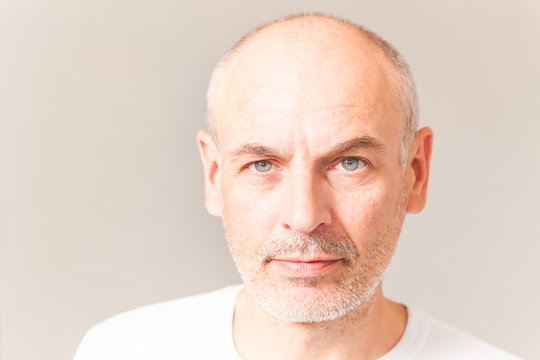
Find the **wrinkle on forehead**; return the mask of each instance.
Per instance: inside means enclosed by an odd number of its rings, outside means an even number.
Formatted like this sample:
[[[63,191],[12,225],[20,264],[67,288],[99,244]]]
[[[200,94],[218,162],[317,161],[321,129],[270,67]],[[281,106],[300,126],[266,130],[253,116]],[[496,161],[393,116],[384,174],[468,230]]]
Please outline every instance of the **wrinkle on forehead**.
[[[380,145],[369,147],[376,150],[382,149],[388,138],[399,137],[383,124],[391,123],[385,119],[378,118],[379,121],[370,121],[373,114],[367,113],[363,107],[350,106],[342,108],[330,109],[322,109],[305,113],[275,112],[251,113],[242,115],[239,119],[223,129],[224,141],[224,150],[234,152],[233,149],[241,149],[246,145],[258,144],[262,147],[274,148],[281,157],[287,158],[294,153],[298,156],[304,157],[310,154],[315,155],[325,153],[339,144],[348,142],[352,139],[369,139],[362,144],[370,143]]]

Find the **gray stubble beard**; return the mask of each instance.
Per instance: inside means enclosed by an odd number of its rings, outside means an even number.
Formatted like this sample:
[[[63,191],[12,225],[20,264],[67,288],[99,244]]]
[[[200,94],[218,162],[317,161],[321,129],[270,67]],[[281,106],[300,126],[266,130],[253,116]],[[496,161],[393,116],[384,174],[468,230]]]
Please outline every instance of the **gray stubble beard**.
[[[333,320],[341,317],[357,307],[369,304],[382,280],[383,275],[393,253],[393,246],[389,246],[388,242],[391,235],[398,236],[388,231],[384,234],[377,234],[376,239],[369,242],[364,256],[360,257],[358,250],[348,238],[325,234],[312,234],[308,235],[292,234],[285,241],[284,236],[272,236],[264,243],[259,252],[257,264],[247,264],[242,261],[242,255],[231,249],[236,264],[247,290],[265,310],[279,320],[298,323],[315,323]],[[283,281],[272,282],[268,274],[268,257],[283,255],[292,253],[287,249],[296,249],[295,254],[301,254],[307,256],[316,252],[332,255],[343,256],[343,271],[335,281],[335,286],[328,289],[319,286],[327,277],[299,278],[287,279],[283,287]],[[299,297],[286,290],[293,286],[293,292],[305,287],[310,296]]]

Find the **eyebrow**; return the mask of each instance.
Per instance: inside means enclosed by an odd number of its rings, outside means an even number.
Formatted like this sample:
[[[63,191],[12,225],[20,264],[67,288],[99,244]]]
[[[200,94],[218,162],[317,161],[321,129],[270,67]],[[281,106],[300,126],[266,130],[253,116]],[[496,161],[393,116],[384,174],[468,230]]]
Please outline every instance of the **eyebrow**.
[[[230,154],[233,158],[237,158],[245,156],[270,157],[278,158],[283,157],[282,153],[270,147],[263,145],[255,143],[249,143],[240,146],[231,152]]]
[[[372,149],[379,152],[384,151],[385,147],[380,141],[375,138],[368,136],[364,136],[360,137],[354,138],[338,144],[331,149],[328,154],[333,156],[362,149]],[[240,146],[231,152],[230,155],[234,158],[238,158],[246,156],[254,156],[264,158],[283,158],[285,157],[283,153],[271,147],[256,143],[249,143]]]
[[[330,154],[337,155],[357,150],[364,149],[369,149],[374,150],[378,152],[382,152],[385,148],[384,144],[375,138],[368,136],[361,136],[338,144],[329,152]]]

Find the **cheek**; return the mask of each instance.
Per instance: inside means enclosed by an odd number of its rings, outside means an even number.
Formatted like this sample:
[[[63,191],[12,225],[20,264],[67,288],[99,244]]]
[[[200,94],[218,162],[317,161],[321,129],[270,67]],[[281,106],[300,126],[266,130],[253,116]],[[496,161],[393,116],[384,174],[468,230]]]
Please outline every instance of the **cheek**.
[[[351,238],[360,247],[375,233],[382,234],[387,231],[388,227],[392,227],[396,221],[396,214],[399,202],[399,195],[390,184],[373,184],[363,187],[359,191],[346,195],[340,194],[337,198],[335,207],[338,220]]]
[[[232,246],[246,248],[256,249],[263,243],[270,234],[275,224],[276,215],[278,211],[276,203],[268,193],[258,191],[254,191],[248,186],[242,186],[241,182],[232,180],[231,182],[224,181],[223,186],[223,212],[222,216],[226,234]]]

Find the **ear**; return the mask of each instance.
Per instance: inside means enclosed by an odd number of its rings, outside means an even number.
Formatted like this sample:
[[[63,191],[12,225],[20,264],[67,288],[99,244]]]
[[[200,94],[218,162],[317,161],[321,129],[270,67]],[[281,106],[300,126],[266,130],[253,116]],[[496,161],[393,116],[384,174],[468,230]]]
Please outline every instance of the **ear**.
[[[202,130],[197,133],[197,140],[204,170],[205,194],[205,204],[209,213],[215,216],[222,216],[223,202],[221,189],[220,168],[219,155],[217,146],[212,135],[206,131]]]
[[[407,213],[419,213],[424,207],[426,202],[428,182],[430,166],[430,160],[432,151],[433,133],[430,128],[424,127],[418,131],[409,153],[407,165],[407,177],[409,192],[409,199],[407,209]]]

